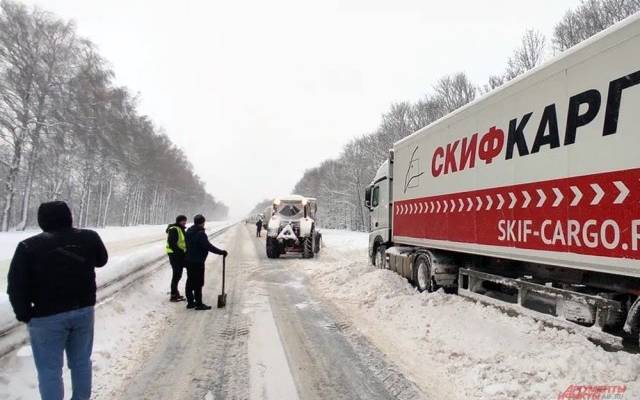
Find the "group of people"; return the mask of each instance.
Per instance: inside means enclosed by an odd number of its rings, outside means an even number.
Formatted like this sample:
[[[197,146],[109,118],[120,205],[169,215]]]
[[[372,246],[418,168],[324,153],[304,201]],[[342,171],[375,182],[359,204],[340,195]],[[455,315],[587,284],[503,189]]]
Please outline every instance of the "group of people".
[[[71,372],[72,400],[87,400],[91,398],[92,366],[91,358],[94,335],[94,308],[96,301],[95,269],[104,266],[108,260],[107,251],[100,237],[95,231],[73,228],[71,210],[65,202],[55,201],[41,204],[38,210],[38,223],[43,232],[24,240],[18,244],[9,268],[7,292],[17,320],[27,324],[33,356],[37,371],[40,395],[43,400],[61,400],[65,397],[62,376],[64,352]],[[173,271],[171,287],[172,299],[178,301],[182,298],[177,289],[183,268],[187,268],[186,292],[189,309],[208,310],[212,308],[202,302],[202,289],[204,282],[204,264],[209,252],[226,256],[227,252],[211,245],[205,232],[205,216],[195,215],[193,226],[185,230],[187,218],[180,215],[168,229],[167,251]]]
[[[195,215],[192,227],[186,230],[187,217],[183,215],[176,216],[175,223],[169,225],[166,230],[167,236],[166,251],[173,271],[170,288],[170,301],[175,302],[184,301],[185,297],[180,294],[178,285],[183,273],[183,269],[187,268],[187,278],[185,289],[187,304],[187,309],[208,310],[212,308],[202,302],[202,291],[205,273],[204,265],[209,252],[227,257],[227,251],[219,249],[210,243],[205,232],[205,217],[201,215]]]

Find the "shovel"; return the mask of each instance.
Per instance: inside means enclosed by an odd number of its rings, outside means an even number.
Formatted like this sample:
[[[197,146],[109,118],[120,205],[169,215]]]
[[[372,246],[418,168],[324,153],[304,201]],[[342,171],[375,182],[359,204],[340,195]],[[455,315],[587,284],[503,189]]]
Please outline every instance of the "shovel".
[[[226,260],[226,256],[223,257],[222,279],[222,292],[218,297],[217,304],[217,308],[224,308],[226,305],[225,281]]]

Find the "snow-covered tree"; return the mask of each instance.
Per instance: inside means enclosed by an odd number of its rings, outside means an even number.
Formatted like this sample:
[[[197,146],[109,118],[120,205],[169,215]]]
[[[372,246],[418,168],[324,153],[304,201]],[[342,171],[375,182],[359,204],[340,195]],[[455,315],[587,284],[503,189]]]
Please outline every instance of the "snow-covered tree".
[[[89,41],[78,36],[74,25],[38,8],[29,8],[16,2],[5,0],[0,3],[0,185],[0,228],[5,231],[12,228],[22,229],[35,223],[35,212],[39,202],[62,198],[70,203],[77,223],[82,226],[102,226],[109,224],[161,223],[172,219],[178,213],[189,214],[204,213],[212,218],[225,216],[228,209],[204,190],[204,185],[195,174],[185,155],[146,117],[139,114],[134,97],[124,88],[113,86],[113,73]]]

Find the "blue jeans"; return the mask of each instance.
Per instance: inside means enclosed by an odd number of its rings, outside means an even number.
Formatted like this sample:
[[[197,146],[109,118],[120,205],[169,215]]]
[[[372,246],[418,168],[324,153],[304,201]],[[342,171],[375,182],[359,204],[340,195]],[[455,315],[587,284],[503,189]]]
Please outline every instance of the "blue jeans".
[[[94,326],[94,307],[83,308],[39,318],[34,318],[28,323],[28,327],[33,355],[38,375],[40,393],[42,400],[64,400],[64,390],[62,377],[63,363],[63,354],[66,350],[68,368],[71,370],[72,390],[72,400],[89,400],[91,395],[92,368],[91,355],[93,346]]]

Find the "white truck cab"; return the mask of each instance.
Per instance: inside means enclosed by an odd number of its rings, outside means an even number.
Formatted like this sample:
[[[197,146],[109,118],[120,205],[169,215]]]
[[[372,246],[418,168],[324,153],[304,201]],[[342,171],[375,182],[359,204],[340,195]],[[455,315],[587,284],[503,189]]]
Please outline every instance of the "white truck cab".
[[[369,211],[370,224],[369,247],[369,256],[373,264],[379,267],[383,267],[384,257],[384,253],[391,240],[391,178],[390,161],[386,160],[379,168],[371,184],[366,188],[365,199],[365,204]]]

